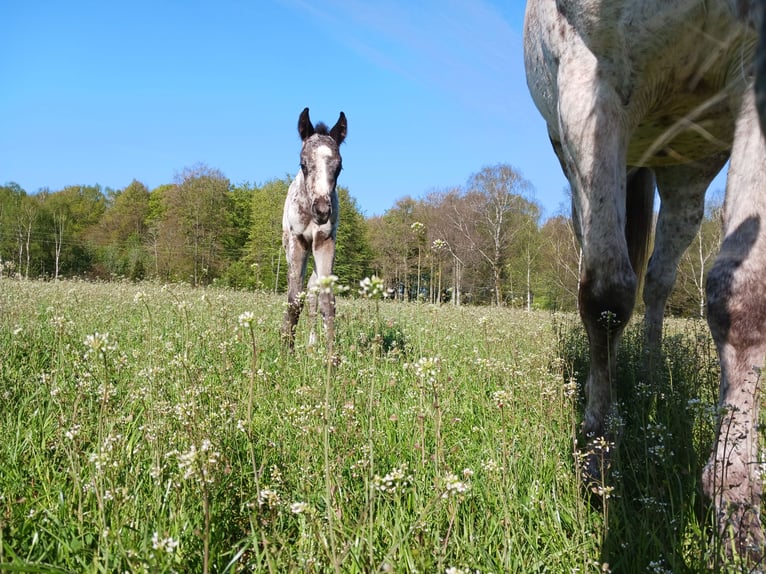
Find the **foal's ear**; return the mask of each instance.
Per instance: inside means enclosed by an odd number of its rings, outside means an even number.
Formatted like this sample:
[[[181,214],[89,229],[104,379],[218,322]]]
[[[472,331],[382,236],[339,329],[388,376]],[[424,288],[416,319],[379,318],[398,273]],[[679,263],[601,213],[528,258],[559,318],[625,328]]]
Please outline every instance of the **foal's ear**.
[[[345,114],[341,110],[340,115],[338,120],[331,130],[330,135],[337,143],[339,145],[343,142],[346,136],[347,132],[347,122]]]
[[[315,131],[310,119],[309,114],[309,109],[307,106],[300,115],[298,125],[298,130],[302,141],[304,141],[315,133]]]

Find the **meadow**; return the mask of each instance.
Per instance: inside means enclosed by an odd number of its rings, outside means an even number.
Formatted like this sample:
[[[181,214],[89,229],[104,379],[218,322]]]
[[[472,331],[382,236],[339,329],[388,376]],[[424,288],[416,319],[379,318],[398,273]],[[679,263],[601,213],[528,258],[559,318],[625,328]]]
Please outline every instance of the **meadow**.
[[[739,572],[737,563],[723,566],[707,503],[697,483],[714,435],[718,377],[715,353],[704,321],[670,320],[662,367],[652,372],[646,369],[639,327],[629,326],[619,359],[620,445],[602,444],[609,471],[604,484],[582,486],[574,453],[587,365],[586,340],[576,316],[509,309],[393,303],[355,294],[339,298],[334,348],[309,348],[306,315],[300,321],[295,354],[286,353],[278,338],[285,298],[267,294],[144,283],[35,282],[0,279],[0,572],[435,572],[440,573]]]

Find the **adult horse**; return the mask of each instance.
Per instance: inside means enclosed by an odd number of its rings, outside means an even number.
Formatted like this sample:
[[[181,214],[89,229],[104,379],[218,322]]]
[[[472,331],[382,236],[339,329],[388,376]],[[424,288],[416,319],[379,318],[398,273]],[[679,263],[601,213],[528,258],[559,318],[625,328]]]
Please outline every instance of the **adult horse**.
[[[751,4],[744,0],[532,0],[527,4],[525,27],[525,63],[530,93],[547,123],[551,141],[572,188],[573,217],[583,252],[578,307],[589,338],[591,364],[586,385],[587,400],[583,429],[588,440],[610,435],[608,420],[614,409],[612,387],[615,381],[615,358],[620,335],[632,312],[646,259],[655,185],[661,198],[653,252],[646,271],[644,289],[646,338],[650,348],[659,348],[665,304],[673,285],[679,260],[698,230],[703,215],[705,190],[730,158],[724,210],[724,238],[720,253],[707,279],[708,320],[721,362],[720,419],[717,442],[702,475],[703,489],[715,504],[720,531],[734,527],[736,549],[756,560],[763,556],[764,538],[760,520],[761,470],[757,446],[759,372],[766,352],[766,148],[757,117],[751,68],[757,37],[748,21]],[[585,471],[598,475],[592,466]]]
[[[320,277],[328,277],[332,274],[339,214],[336,186],[338,177],[342,168],[342,160],[339,149],[347,134],[347,121],[343,111],[331,130],[323,122],[313,126],[309,116],[309,109],[305,108],[299,116],[298,131],[302,141],[300,157],[300,169],[289,187],[283,213],[283,240],[288,266],[288,303],[283,322],[282,335],[291,349],[294,345],[295,330],[303,304],[302,293],[309,254],[313,254],[314,268],[309,283],[310,313],[315,314],[317,299],[324,324],[332,336],[335,311],[335,299],[331,288],[320,289],[316,294]]]

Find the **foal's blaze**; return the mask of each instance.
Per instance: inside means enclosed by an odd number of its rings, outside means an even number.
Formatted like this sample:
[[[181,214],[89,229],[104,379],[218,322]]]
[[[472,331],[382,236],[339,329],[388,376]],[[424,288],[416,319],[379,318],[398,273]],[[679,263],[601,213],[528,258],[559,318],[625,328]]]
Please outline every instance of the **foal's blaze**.
[[[300,158],[300,170],[289,187],[283,214],[283,243],[286,251],[288,266],[288,307],[284,318],[282,331],[283,337],[290,348],[294,346],[295,330],[304,299],[300,296],[304,284],[308,255],[314,254],[314,271],[309,281],[310,315],[315,315],[317,298],[314,292],[318,279],[332,274],[339,214],[336,188],[337,180],[342,168],[342,160],[339,149],[347,134],[347,119],[342,111],[332,130],[322,123],[313,126],[309,116],[309,109],[305,108],[299,117],[298,130],[302,143]],[[335,310],[334,295],[330,292],[322,292],[318,302],[325,326],[331,336]]]
[[[314,222],[318,225],[323,225],[329,221],[333,212],[332,196],[342,167],[342,161],[339,150],[339,146],[345,139],[347,127],[345,115],[341,111],[339,119],[335,126],[328,132],[327,127],[322,123],[313,126],[310,120],[308,107],[301,114],[299,119],[298,130],[303,142],[301,153],[301,172],[306,190],[310,199],[311,215]]]
[[[632,207],[630,198],[653,195],[655,183],[661,199],[653,252],[646,271],[643,294],[647,344],[655,357],[660,347],[665,304],[673,286],[680,258],[696,234],[703,214],[705,189],[730,159],[724,214],[724,242],[707,281],[708,320],[721,362],[721,419],[717,442],[702,476],[704,490],[715,504],[720,532],[737,534],[728,547],[759,562],[764,556],[764,536],[760,516],[762,481],[757,439],[759,378],[766,347],[766,149],[756,109],[766,118],[766,37],[761,38],[757,60],[758,80],[755,92],[752,63],[758,41],[756,30],[765,28],[760,0],[529,0],[525,24],[525,66],[531,95],[547,123],[550,138],[572,188],[573,216],[583,252],[579,310],[589,338],[591,364],[586,387],[587,399],[583,431],[587,440],[610,439],[609,416],[614,410],[615,359],[620,336],[633,309],[644,268],[639,251],[651,232],[651,209]],[[598,468],[588,467],[591,478],[598,478]]]

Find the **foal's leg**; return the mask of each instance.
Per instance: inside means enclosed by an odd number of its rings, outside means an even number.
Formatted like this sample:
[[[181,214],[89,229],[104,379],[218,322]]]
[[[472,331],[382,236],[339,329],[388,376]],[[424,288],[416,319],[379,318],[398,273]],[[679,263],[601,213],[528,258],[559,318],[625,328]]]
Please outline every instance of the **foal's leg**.
[[[649,348],[655,351],[659,350],[661,344],[663,319],[666,303],[675,283],[678,265],[682,256],[696,235],[703,217],[705,192],[713,179],[727,161],[729,153],[725,153],[711,158],[700,164],[688,164],[654,169],[661,203],[655,236],[654,250],[648,266],[643,294],[643,298],[646,308],[645,318],[646,338]]]
[[[586,438],[596,438],[610,435],[606,420],[613,405],[612,387],[614,383],[617,346],[622,332],[633,310],[638,280],[630,262],[625,234],[625,208],[626,186],[625,154],[627,139],[620,97],[600,79],[597,63],[584,47],[580,46],[579,51],[573,48],[566,59],[562,58],[559,73],[559,123],[568,178],[572,185],[574,215],[580,226],[583,262],[580,281],[579,310],[589,338],[591,364],[586,385],[587,401],[583,428]],[[598,475],[598,468],[588,471]]]
[[[303,237],[286,233],[284,240],[288,270],[288,301],[282,328],[282,337],[291,349],[294,347],[295,333],[296,326],[303,306],[303,300],[301,293],[304,280],[308,255],[308,245]]]
[[[747,91],[736,129],[724,211],[724,238],[719,256],[707,279],[708,320],[721,362],[720,421],[716,445],[703,472],[703,486],[706,494],[714,501],[720,533],[727,538],[731,528],[736,536],[733,544],[739,552],[748,554],[752,560],[761,560],[764,555],[764,538],[760,517],[760,501],[762,490],[761,469],[757,444],[760,378],[766,349],[766,185],[766,149],[757,119],[752,91]]]
[[[313,245],[313,249],[315,272],[318,281],[326,277],[332,275],[335,253],[335,237],[331,236],[327,237],[318,235],[314,237]],[[335,298],[332,289],[320,286],[318,297],[319,310],[323,318],[323,322],[328,339],[328,341],[332,341],[334,336]]]
[[[318,305],[319,287],[316,269],[315,268],[309,278],[307,289],[308,311],[308,315],[310,328],[309,341],[309,347],[313,347],[316,343],[317,339],[316,330],[316,321]]]

